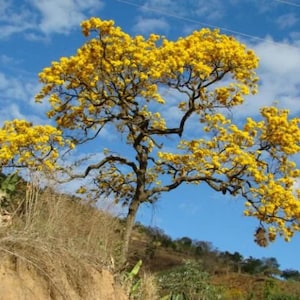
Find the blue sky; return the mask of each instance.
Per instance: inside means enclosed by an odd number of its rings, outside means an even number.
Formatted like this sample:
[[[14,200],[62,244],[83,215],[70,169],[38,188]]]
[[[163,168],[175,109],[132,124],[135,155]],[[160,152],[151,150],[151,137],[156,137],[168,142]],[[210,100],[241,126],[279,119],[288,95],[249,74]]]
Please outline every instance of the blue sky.
[[[285,1],[273,0],[181,0],[177,1],[165,0],[100,1],[96,0],[0,0],[0,122],[17,118],[25,118],[37,124],[48,122],[44,115],[47,105],[38,105],[34,103],[34,96],[40,87],[36,76],[41,70],[59,57],[72,55],[84,41],[79,25],[81,21],[91,16],[95,16],[105,19],[113,19],[117,25],[130,34],[140,34],[147,35],[152,32],[165,35],[170,39],[175,39],[201,27],[220,28],[223,33],[233,35],[255,51],[260,58],[260,66],[257,72],[261,79],[258,95],[247,98],[244,105],[234,111],[234,118],[239,119],[248,116],[257,116],[260,107],[277,102],[279,107],[288,107],[293,115],[300,115],[300,0]],[[253,233],[257,225],[257,221],[243,216],[243,202],[238,199],[232,199],[212,192],[205,185],[197,186],[191,185],[163,195],[154,206],[143,206],[137,219],[148,225],[160,227],[173,238],[187,236],[198,240],[211,241],[218,250],[238,251],[245,256],[264,257],[277,257],[282,269],[295,268],[300,270],[300,234],[296,235],[289,244],[279,239],[267,248],[261,248],[253,242]],[[117,142],[107,136],[107,141],[112,144]]]

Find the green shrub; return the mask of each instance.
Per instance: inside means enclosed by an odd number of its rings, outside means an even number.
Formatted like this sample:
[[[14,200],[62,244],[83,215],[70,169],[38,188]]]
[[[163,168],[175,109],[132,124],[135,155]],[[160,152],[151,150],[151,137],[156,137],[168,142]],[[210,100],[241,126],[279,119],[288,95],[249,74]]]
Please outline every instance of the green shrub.
[[[278,285],[275,280],[270,280],[272,279],[265,281],[264,294],[264,299],[269,300],[295,300],[299,299],[298,297],[294,295],[281,293],[279,289]]]
[[[205,300],[212,300],[221,299],[221,295],[222,293],[221,289],[208,283],[209,275],[203,271],[201,265],[194,261],[188,260],[184,265],[177,267],[165,272],[158,274],[158,284],[160,288],[163,299],[198,300],[200,299]]]

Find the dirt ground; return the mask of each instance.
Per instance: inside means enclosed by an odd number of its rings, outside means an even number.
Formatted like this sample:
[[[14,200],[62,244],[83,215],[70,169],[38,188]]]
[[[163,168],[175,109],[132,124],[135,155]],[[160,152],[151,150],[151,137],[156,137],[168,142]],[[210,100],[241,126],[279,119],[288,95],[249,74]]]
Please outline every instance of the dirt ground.
[[[5,256],[1,258],[0,265],[0,300],[36,300],[53,299],[61,300],[69,299],[75,300],[79,299],[96,300],[128,300],[121,288],[117,286],[111,273],[107,270],[97,270],[91,267],[87,267],[88,275],[80,279],[81,274],[77,277],[76,281],[62,270],[52,270],[55,272],[45,272],[37,266],[21,258]]]

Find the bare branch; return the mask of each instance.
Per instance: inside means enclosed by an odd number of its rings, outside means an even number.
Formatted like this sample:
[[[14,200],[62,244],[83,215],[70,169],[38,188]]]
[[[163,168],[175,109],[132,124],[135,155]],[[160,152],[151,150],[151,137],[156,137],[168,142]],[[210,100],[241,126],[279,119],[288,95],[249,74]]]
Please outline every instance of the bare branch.
[[[87,177],[92,170],[97,170],[101,169],[104,165],[111,163],[117,162],[118,163],[129,166],[135,173],[138,172],[138,168],[135,163],[130,161],[125,158],[118,156],[111,155],[106,157],[98,163],[89,165],[83,173],[79,174],[72,174],[67,170],[65,169],[61,170],[68,174],[70,178],[63,181],[60,181],[60,183],[67,182],[71,179],[78,179]]]
[[[183,183],[189,183],[202,181],[207,183],[208,184],[214,189],[219,192],[221,188],[216,185],[213,184],[216,183],[222,184],[223,180],[216,178],[205,176],[195,176],[191,177],[187,176],[181,176],[177,178],[170,184],[163,186],[154,187],[147,192],[147,196],[152,196],[153,194],[170,191],[176,188]]]

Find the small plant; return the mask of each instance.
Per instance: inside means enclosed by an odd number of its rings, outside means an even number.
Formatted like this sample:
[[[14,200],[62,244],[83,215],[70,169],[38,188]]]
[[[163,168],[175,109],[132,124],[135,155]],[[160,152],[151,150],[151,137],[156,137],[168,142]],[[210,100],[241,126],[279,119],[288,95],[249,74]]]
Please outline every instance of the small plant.
[[[141,283],[141,279],[138,276],[140,269],[142,265],[142,260],[139,260],[130,272],[126,272],[125,275],[124,284],[127,288],[127,293],[130,298],[130,299],[134,299],[138,291],[138,289]]]
[[[7,176],[2,176],[0,185],[0,189],[5,192],[10,193],[14,192],[16,189],[17,184],[20,179],[18,172],[13,172],[15,173],[10,174]]]
[[[274,295],[278,292],[278,287],[275,281],[273,280],[268,280],[265,282],[264,291],[264,298],[270,300],[272,300]]]
[[[0,204],[1,209],[7,209],[10,205],[10,198],[11,194],[15,192],[17,185],[20,179],[20,178],[17,171],[13,173],[8,175],[0,174],[0,191],[1,195]]]
[[[142,260],[139,260],[136,264],[131,270],[130,272],[126,272],[123,281],[123,285],[125,288],[128,298],[134,300],[153,300],[160,299],[158,295],[158,288],[156,278],[152,275],[144,271],[143,274],[140,274],[140,270],[142,265]]]
[[[221,299],[221,295],[222,293],[221,289],[208,283],[209,277],[207,273],[203,271],[201,265],[197,262],[189,260],[183,265],[175,268],[169,271],[161,273],[158,277],[158,284],[164,295],[162,299],[165,300],[194,300],[198,299],[209,300]]]

